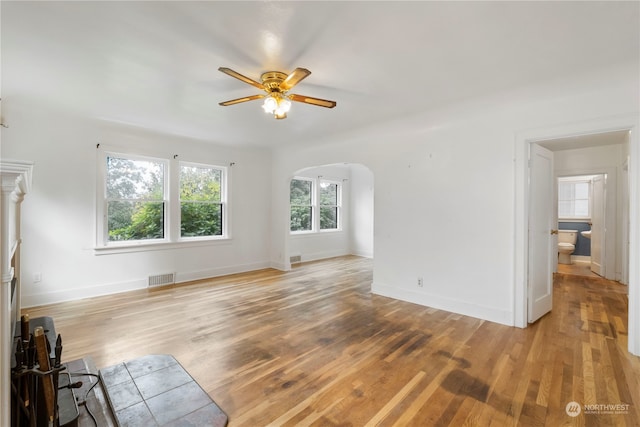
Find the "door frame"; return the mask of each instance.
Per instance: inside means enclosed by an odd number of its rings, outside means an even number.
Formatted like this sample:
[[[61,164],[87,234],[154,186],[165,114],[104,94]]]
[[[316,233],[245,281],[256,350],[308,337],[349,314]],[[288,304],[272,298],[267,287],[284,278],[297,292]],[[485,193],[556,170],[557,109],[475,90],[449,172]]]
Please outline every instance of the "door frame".
[[[640,141],[638,135],[640,125],[637,114],[624,115],[519,132],[515,136],[515,165],[514,188],[515,192],[514,223],[514,255],[513,322],[514,326],[524,328],[528,327],[527,304],[528,292],[527,288],[529,247],[528,235],[529,213],[529,159],[530,145],[546,140],[624,130],[629,130],[629,219],[629,278],[628,282],[629,302],[628,325],[628,350],[633,354],[640,356],[640,261],[640,199]]]

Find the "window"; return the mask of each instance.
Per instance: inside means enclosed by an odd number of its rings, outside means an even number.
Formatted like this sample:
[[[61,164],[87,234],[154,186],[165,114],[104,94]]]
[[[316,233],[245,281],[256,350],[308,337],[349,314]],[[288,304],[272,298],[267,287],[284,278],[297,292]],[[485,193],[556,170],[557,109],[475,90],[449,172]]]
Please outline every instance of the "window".
[[[341,187],[340,183],[320,179],[300,178],[295,178],[291,180],[290,191],[290,232],[312,232],[336,230],[340,230]]]
[[[590,218],[589,203],[591,181],[589,177],[573,177],[569,178],[561,178],[558,182],[558,218]]]
[[[333,183],[326,181],[320,181],[320,229],[323,230],[338,229],[339,207],[339,186],[337,183]]]
[[[181,164],[180,169],[180,200],[181,222],[181,237],[221,236],[223,232],[223,223],[222,182],[223,170],[218,168],[197,165]]]
[[[126,157],[107,156],[106,177],[107,241],[124,241],[158,239],[164,239],[165,235],[166,189],[165,178],[166,162],[159,160],[124,158]]]
[[[99,157],[101,197],[98,197],[97,248],[114,248],[139,246],[144,244],[175,243],[197,240],[216,240],[228,238],[227,221],[227,167],[183,162],[176,159],[148,157],[103,151]]]
[[[313,181],[306,179],[292,179],[290,186],[290,198],[291,210],[290,231],[311,231],[313,228],[313,207],[312,203],[313,193]]]

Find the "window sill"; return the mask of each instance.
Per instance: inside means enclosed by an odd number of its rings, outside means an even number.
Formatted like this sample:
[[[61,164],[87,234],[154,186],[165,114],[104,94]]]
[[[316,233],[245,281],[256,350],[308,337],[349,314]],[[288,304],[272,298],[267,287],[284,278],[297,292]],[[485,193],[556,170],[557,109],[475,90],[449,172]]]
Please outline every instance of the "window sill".
[[[290,232],[290,237],[295,238],[306,238],[324,235],[327,234],[339,234],[343,232],[344,231],[340,229],[337,229],[333,230],[324,230],[316,231],[294,232]]]
[[[165,241],[161,242],[141,242],[125,244],[112,245],[108,245],[100,247],[93,247],[94,255],[105,255],[126,253],[143,252],[189,248],[196,247],[213,246],[229,244],[231,243],[231,238],[203,239],[193,238],[195,239],[188,239],[175,242],[169,242]]]
[[[587,223],[591,222],[591,218],[586,218],[582,217],[580,218],[560,218],[559,217],[558,222],[582,222]]]

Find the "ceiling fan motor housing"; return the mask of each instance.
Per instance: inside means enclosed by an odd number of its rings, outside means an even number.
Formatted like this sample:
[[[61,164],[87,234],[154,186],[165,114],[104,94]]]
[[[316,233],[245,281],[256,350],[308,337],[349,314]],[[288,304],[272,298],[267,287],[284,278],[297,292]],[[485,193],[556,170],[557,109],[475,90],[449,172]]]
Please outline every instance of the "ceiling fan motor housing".
[[[281,90],[279,86],[287,77],[287,74],[281,72],[275,71],[269,71],[261,74],[261,80],[265,89],[269,92],[280,92]]]

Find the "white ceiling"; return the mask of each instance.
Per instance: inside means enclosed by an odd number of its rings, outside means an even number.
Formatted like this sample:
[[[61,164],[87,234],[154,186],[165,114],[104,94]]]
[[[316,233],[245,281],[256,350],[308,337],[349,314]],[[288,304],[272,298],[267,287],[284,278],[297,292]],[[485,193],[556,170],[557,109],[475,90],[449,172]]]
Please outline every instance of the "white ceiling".
[[[330,139],[332,135],[471,98],[639,59],[639,2],[211,2],[5,2],[0,2],[2,23],[2,103],[17,97],[116,123],[225,144],[273,146]],[[256,80],[266,70],[290,71],[303,66],[313,72],[291,92],[338,101],[332,110],[295,102],[287,120],[276,120],[262,112],[260,100],[222,108],[218,102],[258,93],[257,89],[216,71],[224,65]]]

